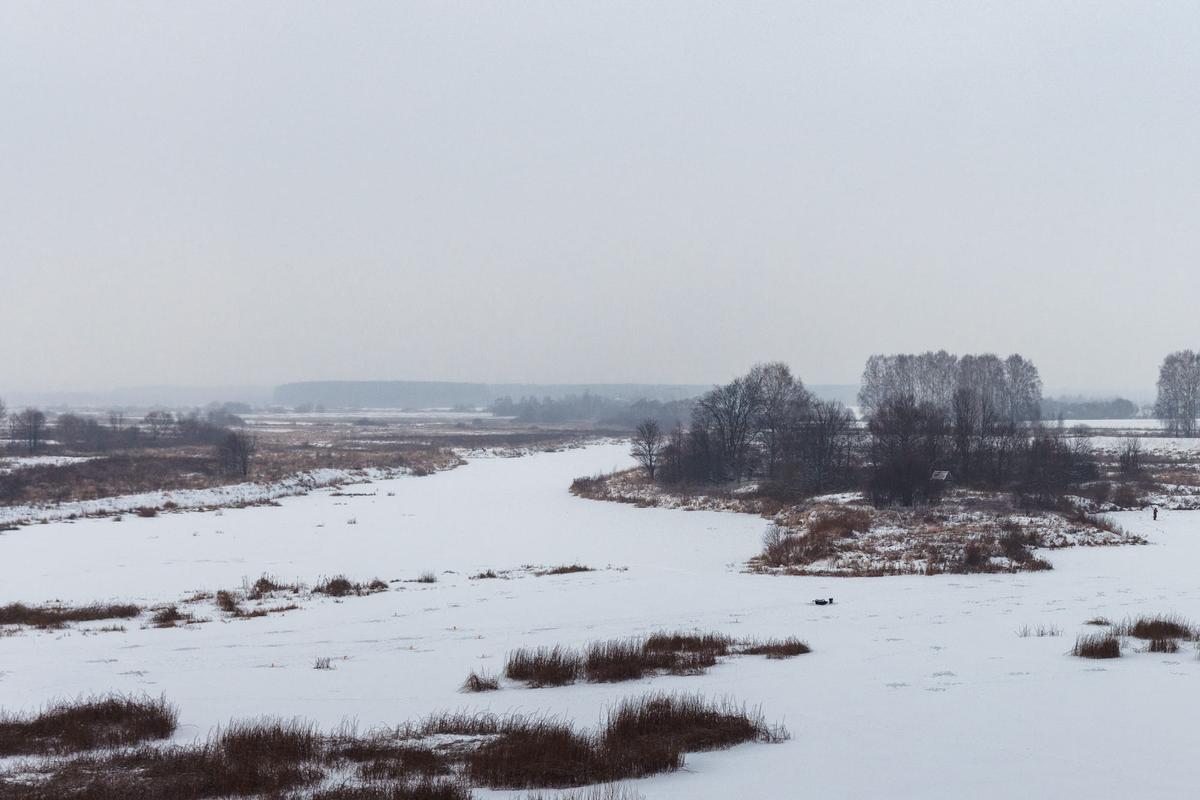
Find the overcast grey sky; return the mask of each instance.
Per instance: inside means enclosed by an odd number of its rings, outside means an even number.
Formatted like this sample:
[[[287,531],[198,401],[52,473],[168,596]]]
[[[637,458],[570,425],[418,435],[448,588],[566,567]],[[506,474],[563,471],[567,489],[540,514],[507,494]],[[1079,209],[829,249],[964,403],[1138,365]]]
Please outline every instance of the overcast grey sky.
[[[503,3],[9,3],[0,6],[0,391],[154,384],[264,384],[310,378],[400,378],[493,381],[720,381],[762,359],[785,359],[809,383],[855,382],[870,352],[923,350],[1022,352],[1037,362],[1048,387],[1151,390],[1163,353],[1200,344],[1200,11],[1198,3],[507,2]]]

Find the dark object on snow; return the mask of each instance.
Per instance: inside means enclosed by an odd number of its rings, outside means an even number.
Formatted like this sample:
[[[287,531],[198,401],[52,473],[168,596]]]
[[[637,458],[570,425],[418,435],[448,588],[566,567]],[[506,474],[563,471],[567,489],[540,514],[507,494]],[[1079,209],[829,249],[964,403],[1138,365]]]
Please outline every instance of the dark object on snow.
[[[812,602],[819,606],[832,605],[834,602],[833,598],[829,598],[827,599],[817,599]]]
[[[1153,520],[1157,522],[1158,514],[1158,509],[1155,505],[1155,507],[1153,507]]]

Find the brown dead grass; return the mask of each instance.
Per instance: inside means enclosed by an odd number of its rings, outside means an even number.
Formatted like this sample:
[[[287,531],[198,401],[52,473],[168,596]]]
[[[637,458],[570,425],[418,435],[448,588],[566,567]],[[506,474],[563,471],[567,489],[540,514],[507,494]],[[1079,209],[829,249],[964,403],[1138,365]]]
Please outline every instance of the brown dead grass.
[[[164,700],[113,694],[65,702],[52,703],[36,714],[0,714],[0,756],[36,754],[58,754],[125,745],[169,736],[176,728],[178,711]]]

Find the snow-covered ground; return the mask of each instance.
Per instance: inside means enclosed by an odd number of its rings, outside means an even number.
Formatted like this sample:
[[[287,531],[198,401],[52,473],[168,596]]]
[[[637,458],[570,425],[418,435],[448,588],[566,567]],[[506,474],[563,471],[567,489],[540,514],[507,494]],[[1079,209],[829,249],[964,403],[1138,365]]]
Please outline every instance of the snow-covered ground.
[[[95,457],[49,456],[27,456],[23,457],[0,458],[0,474],[10,473],[15,470],[44,466],[62,466],[89,461]]]
[[[1159,437],[1139,434],[1136,440],[1143,456],[1176,457],[1184,457],[1195,458],[1200,451],[1200,438]],[[1122,436],[1092,436],[1090,446],[1096,451],[1112,456],[1120,454],[1133,439]]]
[[[482,459],[431,477],[384,480],[352,489],[372,496],[338,497],[327,491],[283,499],[278,507],[52,523],[0,534],[0,602],[126,599],[146,604],[174,601],[194,591],[233,587],[262,573],[312,582],[322,575],[411,579],[428,569],[441,575],[437,584],[402,583],[371,597],[304,601],[302,609],[257,619],[226,621],[209,605],[210,623],[163,630],[127,623],[127,632],[85,634],[81,628],[0,636],[0,708],[32,710],[47,699],[115,689],[165,695],[181,707],[180,739],[189,740],[234,717],[302,715],[330,726],[353,717],[361,726],[390,725],[440,709],[471,708],[550,712],[592,725],[615,699],[650,690],[697,690],[762,706],[768,720],[787,723],[792,740],[688,756],[686,771],[633,782],[646,798],[842,798],[1183,797],[1196,783],[1190,767],[1200,715],[1200,662],[1190,644],[1173,656],[1132,653],[1116,661],[1084,661],[1065,654],[1090,617],[1173,611],[1200,621],[1200,512],[1117,513],[1121,525],[1150,539],[1150,546],[1076,549],[1048,552],[1054,571],[1026,574],[851,579],[761,576],[742,571],[768,523],[754,515],[648,508],[578,499],[566,491],[572,479],[630,465],[623,445],[603,445],[515,459]],[[661,677],[633,683],[459,694],[458,685],[473,668],[499,672],[506,650],[523,645],[580,645],[590,640],[692,626],[747,637],[799,635],[815,649],[810,655],[782,661],[734,657],[699,677]],[[629,569],[505,580],[468,580],[480,570],[574,563]],[[1024,626],[1058,625],[1062,637],[1018,638]],[[336,670],[313,670],[317,656],[332,656]],[[831,596],[836,605],[816,608],[810,599]]]
[[[197,489],[163,490],[93,499],[29,505],[0,505],[0,526],[26,525],[54,521],[73,521],[78,517],[101,516],[130,513],[140,509],[205,509],[271,502],[279,498],[303,494],[322,487],[334,487],[407,475],[406,468],[381,468],[349,469],[322,468],[294,474],[282,480],[270,482],[247,482]]]

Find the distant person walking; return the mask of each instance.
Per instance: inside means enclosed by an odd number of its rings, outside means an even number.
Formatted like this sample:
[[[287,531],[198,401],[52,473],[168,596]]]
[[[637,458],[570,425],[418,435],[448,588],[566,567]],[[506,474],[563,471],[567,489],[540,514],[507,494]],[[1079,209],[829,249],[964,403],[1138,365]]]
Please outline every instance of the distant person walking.
[[[1158,510],[1157,506],[1153,506],[1153,520],[1157,522],[1158,516]]]

